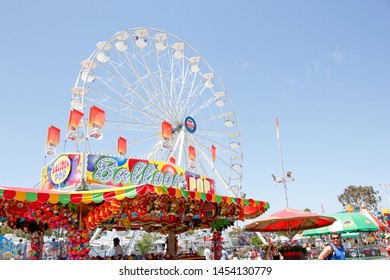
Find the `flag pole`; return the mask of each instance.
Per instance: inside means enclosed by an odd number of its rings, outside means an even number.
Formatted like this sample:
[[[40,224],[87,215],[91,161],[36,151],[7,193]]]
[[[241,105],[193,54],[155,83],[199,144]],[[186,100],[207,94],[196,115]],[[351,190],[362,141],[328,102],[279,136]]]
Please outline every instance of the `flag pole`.
[[[282,148],[280,140],[280,135],[279,128],[278,117],[276,117],[276,124],[277,136],[279,147],[280,156],[281,160],[282,174],[282,181],[284,186],[285,192],[286,207],[288,208],[289,207],[288,204],[287,187],[285,175],[284,162],[283,157]]]

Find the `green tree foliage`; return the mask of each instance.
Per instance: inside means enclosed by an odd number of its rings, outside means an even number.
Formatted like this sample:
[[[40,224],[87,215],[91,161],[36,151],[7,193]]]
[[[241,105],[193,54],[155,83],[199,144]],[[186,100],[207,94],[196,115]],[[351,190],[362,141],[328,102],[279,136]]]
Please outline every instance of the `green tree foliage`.
[[[374,212],[378,211],[378,204],[381,200],[381,197],[379,195],[379,191],[375,191],[372,186],[359,186],[351,185],[345,188],[343,193],[337,197],[339,202],[341,203],[344,209],[350,204],[354,209],[360,210],[361,208],[365,208],[370,211]]]
[[[6,234],[13,233],[13,231],[9,226],[5,225],[0,225],[0,234],[4,235]]]
[[[238,227],[239,228],[234,228],[229,232],[228,233],[230,238],[237,238],[243,234],[244,232],[244,230]]]
[[[262,245],[262,243],[259,237],[257,236],[251,236],[251,237],[250,241],[252,245],[257,246]]]
[[[150,251],[154,244],[154,243],[158,238],[159,237],[155,234],[151,233],[145,233],[147,234],[143,234],[141,238],[136,242],[136,244],[141,254],[146,254]]]

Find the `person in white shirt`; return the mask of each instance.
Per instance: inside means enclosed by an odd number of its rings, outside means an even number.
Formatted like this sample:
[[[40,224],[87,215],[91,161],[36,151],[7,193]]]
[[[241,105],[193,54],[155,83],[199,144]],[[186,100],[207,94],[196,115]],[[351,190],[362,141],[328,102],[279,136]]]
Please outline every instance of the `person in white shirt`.
[[[211,251],[209,247],[207,246],[204,250],[204,255],[206,260],[210,260],[211,258]]]

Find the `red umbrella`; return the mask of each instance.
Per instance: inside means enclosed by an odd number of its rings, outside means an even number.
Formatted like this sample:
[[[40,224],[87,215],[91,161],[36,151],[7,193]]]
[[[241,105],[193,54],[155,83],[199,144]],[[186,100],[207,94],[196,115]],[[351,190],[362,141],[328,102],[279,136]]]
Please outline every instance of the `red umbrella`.
[[[291,240],[297,232],[307,229],[312,229],[327,226],[333,224],[336,220],[335,218],[321,215],[314,213],[296,210],[290,208],[286,208],[282,210],[262,219],[260,219],[245,226],[244,230],[254,232],[285,232]]]
[[[378,226],[380,230],[387,231],[388,231],[388,227],[382,222],[377,219],[374,215],[365,208],[362,208],[359,213],[364,215],[374,222],[374,224]]]

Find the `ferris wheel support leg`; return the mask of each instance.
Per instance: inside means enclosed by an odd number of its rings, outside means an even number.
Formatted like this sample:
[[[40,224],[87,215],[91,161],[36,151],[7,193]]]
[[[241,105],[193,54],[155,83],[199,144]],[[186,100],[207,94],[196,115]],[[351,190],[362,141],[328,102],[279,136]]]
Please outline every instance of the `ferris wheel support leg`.
[[[181,130],[180,133],[180,144],[178,161],[178,165],[180,166],[182,161],[182,153],[184,141],[184,137],[185,133],[184,130]]]
[[[102,228],[97,228],[94,233],[90,240],[90,244],[95,240],[98,235],[102,230]]]

